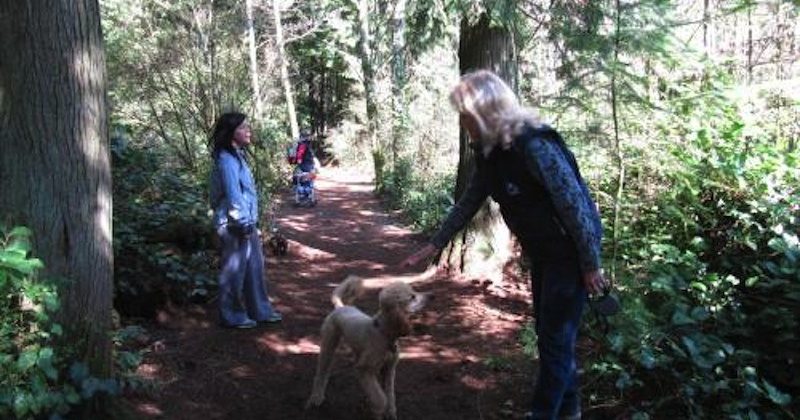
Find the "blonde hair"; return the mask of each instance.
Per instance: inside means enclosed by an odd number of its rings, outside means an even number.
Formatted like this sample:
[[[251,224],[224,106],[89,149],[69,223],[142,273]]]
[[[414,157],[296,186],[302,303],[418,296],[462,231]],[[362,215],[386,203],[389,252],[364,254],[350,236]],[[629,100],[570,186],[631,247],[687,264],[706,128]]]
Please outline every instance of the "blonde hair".
[[[480,132],[480,138],[472,140],[479,141],[485,154],[491,151],[494,146],[498,144],[505,149],[509,148],[514,138],[521,133],[526,124],[536,126],[541,124],[539,119],[533,110],[521,106],[515,94],[511,89],[500,77],[488,70],[479,70],[462,76],[457,86],[451,91],[450,98],[451,103],[458,112],[473,117]]]

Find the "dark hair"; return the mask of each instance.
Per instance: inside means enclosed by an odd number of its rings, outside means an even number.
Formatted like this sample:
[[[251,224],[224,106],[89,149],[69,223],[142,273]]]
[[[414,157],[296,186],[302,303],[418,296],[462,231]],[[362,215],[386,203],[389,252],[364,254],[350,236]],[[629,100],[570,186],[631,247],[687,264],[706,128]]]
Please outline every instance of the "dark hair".
[[[221,115],[217,120],[214,126],[213,132],[210,138],[210,142],[212,145],[212,157],[217,158],[222,150],[226,150],[234,154],[235,152],[232,141],[235,130],[245,121],[246,115],[236,112],[230,112]]]

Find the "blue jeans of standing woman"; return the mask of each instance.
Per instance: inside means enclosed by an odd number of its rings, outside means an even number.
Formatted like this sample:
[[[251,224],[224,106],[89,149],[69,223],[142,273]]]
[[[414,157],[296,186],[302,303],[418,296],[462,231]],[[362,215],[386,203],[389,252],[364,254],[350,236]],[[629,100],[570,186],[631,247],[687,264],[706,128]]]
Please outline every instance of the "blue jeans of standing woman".
[[[540,365],[534,393],[533,404],[530,419],[549,419],[568,418],[580,414],[580,403],[575,346],[582,313],[588,296],[583,285],[575,247],[567,237],[536,247],[527,247],[532,266],[531,271],[535,321],[540,359]]]
[[[257,322],[270,321],[275,312],[268,298],[265,275],[265,264],[262,252],[261,239],[256,232],[246,235],[235,233],[226,226],[220,226],[217,232],[221,242],[221,270],[219,276],[219,310],[221,324],[228,327],[244,326]]]

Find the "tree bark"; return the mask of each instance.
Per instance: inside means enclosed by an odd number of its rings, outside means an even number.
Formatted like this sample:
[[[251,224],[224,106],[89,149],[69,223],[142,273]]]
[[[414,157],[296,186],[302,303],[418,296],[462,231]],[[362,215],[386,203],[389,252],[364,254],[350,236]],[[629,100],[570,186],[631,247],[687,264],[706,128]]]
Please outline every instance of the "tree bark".
[[[510,256],[510,233],[503,222],[496,203],[488,201],[486,205],[481,209],[473,220],[451,243],[446,249],[445,257],[448,261],[449,266],[468,274],[497,274]],[[459,48],[460,70],[461,74],[480,69],[488,69],[493,71],[511,86],[513,90],[517,91],[517,68],[512,37],[507,29],[491,25],[488,16],[484,15],[474,24],[469,24],[466,20],[462,21]],[[459,136],[459,164],[457,174],[455,193],[456,200],[461,197],[467,186],[468,181],[475,169],[475,159],[473,151],[469,146],[469,138],[462,126]]]
[[[405,146],[405,140],[407,133],[407,121],[408,119],[404,92],[406,80],[405,67],[405,20],[406,0],[396,0],[392,21],[392,81],[394,117],[394,122],[392,142],[392,152],[393,164],[396,165],[401,156],[404,152]]]
[[[257,49],[255,29],[253,15],[253,0],[245,0],[246,16],[246,35],[248,43],[248,51],[250,68],[251,82],[251,86],[255,111],[255,119],[260,120],[263,116],[263,105],[260,91],[258,67]]]
[[[753,33],[752,10],[752,6],[747,9],[747,73],[747,84],[749,85],[753,83]]]
[[[45,262],[45,276],[68,280],[61,292],[62,305],[56,319],[64,328],[66,344],[83,356],[94,376],[107,377],[111,372],[111,344],[109,337],[111,322],[113,274],[112,225],[112,191],[108,141],[105,61],[98,0],[53,0],[45,6],[26,1],[0,1],[0,198],[0,218],[15,225],[26,225],[34,231],[34,253]]]
[[[288,117],[292,139],[297,139],[299,136],[299,130],[293,93],[292,84],[289,76],[288,65],[288,59],[285,50],[285,44],[281,19],[281,14],[278,0],[273,0],[272,3],[276,40],[281,76],[282,85],[283,85]]]
[[[616,279],[616,269],[618,257],[619,245],[619,240],[621,228],[621,219],[622,203],[624,195],[624,189],[626,168],[622,142],[620,136],[619,105],[618,98],[617,75],[619,63],[620,37],[621,24],[620,20],[621,8],[620,0],[615,0],[615,25],[614,48],[614,69],[611,76],[610,96],[612,112],[612,118],[614,134],[614,148],[615,158],[617,165],[617,182],[614,203],[614,211],[612,231],[612,248],[611,275],[612,281]]]
[[[368,139],[373,152],[380,151],[379,146],[376,141],[377,107],[377,102],[375,98],[375,73],[371,45],[371,40],[369,20],[369,6],[370,2],[367,0],[357,0],[358,24],[358,35],[357,50],[362,70],[362,80],[364,91],[366,108],[368,135]]]

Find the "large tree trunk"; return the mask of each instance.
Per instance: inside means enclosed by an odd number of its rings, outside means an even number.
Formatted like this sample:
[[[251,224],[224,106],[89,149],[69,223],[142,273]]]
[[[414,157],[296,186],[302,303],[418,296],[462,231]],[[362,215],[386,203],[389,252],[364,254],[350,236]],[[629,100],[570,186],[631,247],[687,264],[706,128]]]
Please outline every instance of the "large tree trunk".
[[[369,9],[370,1],[366,0],[356,0],[356,4],[358,16],[357,29],[358,34],[357,51],[361,66],[362,74],[362,82],[364,90],[366,109],[368,142],[372,150],[375,169],[376,184],[380,182],[385,158],[381,145],[378,144],[376,136],[377,112],[377,102],[375,96],[375,74],[371,44],[371,38],[369,26]]]
[[[248,43],[248,52],[250,65],[251,85],[256,120],[260,121],[263,116],[263,105],[260,90],[258,68],[258,64],[256,38],[253,14],[253,0],[245,0],[246,12],[246,35]]]
[[[107,377],[111,372],[111,344],[109,338],[111,323],[113,262],[111,217],[112,203],[106,104],[106,84],[105,61],[97,0],[58,0],[39,5],[26,1],[0,1],[0,198],[0,218],[13,224],[29,226],[34,232],[34,252],[46,265],[45,276],[67,279],[57,320],[65,328],[67,345],[79,352],[97,377]]]
[[[406,0],[396,0],[392,21],[392,80],[394,117],[394,121],[392,139],[392,153],[393,163],[395,166],[405,150],[405,140],[407,133],[407,121],[408,119],[404,92],[406,80],[405,67],[405,20]]]
[[[274,22],[276,37],[276,44],[278,52],[278,56],[280,65],[281,79],[284,91],[292,139],[297,139],[299,136],[299,131],[294,100],[293,95],[293,91],[288,69],[288,59],[285,50],[285,44],[282,25],[280,8],[278,0],[272,0]]]
[[[497,275],[510,256],[510,233],[503,222],[496,204],[490,200],[472,221],[451,243],[446,250],[445,256],[450,266],[468,274],[476,274]],[[517,70],[515,52],[511,35],[507,29],[490,25],[489,18],[485,15],[473,26],[462,20],[459,48],[460,70],[462,74],[479,69],[490,69],[504,80],[516,91],[517,87]],[[457,175],[455,196],[457,200],[464,192],[475,167],[474,151],[468,145],[469,140],[463,127],[459,136],[460,140],[459,165]]]

